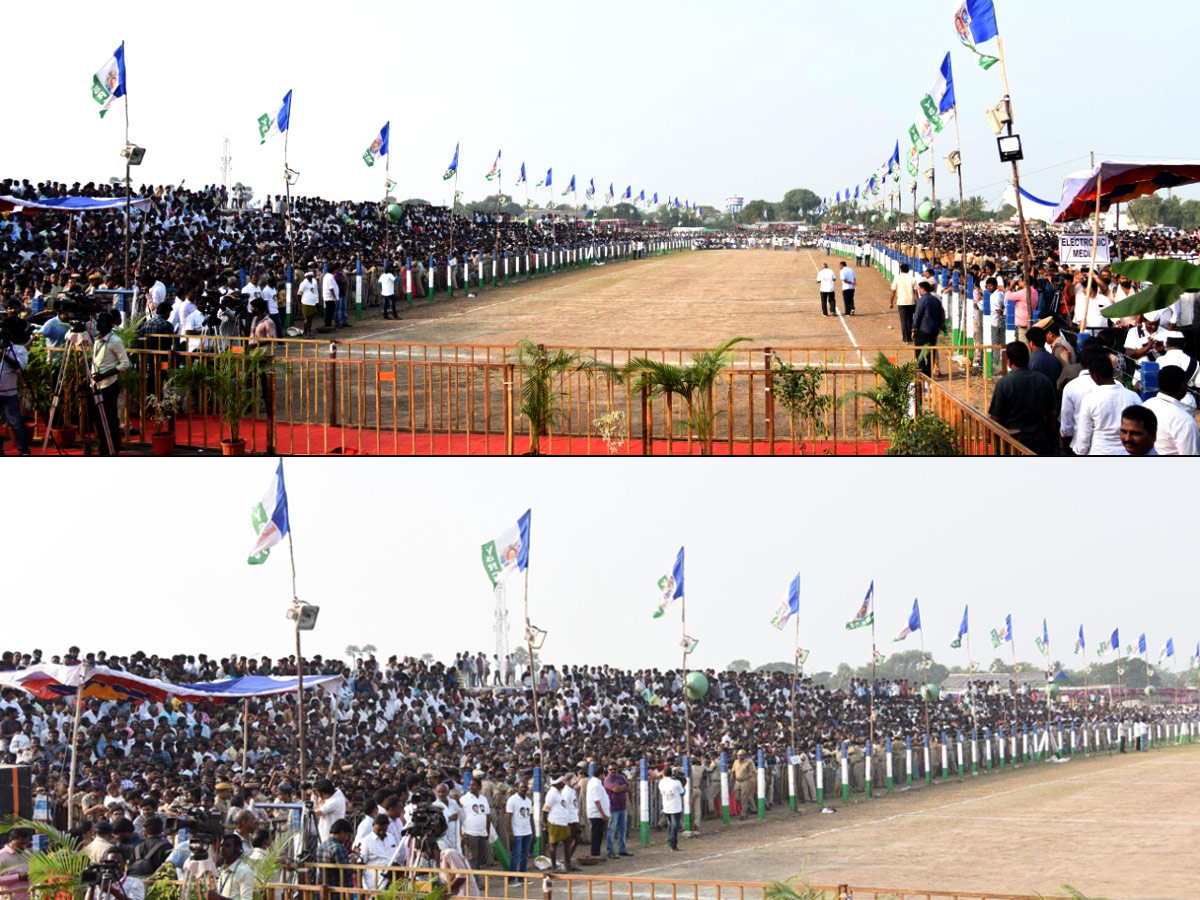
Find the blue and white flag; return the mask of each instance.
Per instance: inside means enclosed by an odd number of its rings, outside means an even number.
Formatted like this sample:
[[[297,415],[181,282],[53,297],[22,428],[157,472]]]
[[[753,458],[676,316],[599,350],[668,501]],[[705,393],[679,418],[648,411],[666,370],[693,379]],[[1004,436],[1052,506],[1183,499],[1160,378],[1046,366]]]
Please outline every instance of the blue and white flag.
[[[615,193],[613,183],[610,183],[608,190],[605,196],[606,203],[611,203],[612,200],[615,199]]]
[[[1079,629],[1077,638],[1075,642],[1074,651],[1075,654],[1081,654],[1086,651],[1086,647],[1084,635],[1084,630],[1081,623]]]
[[[999,647],[1001,643],[1013,641],[1012,632],[1011,614],[1006,616],[1004,621],[1000,627],[992,630],[991,635],[991,640],[994,648]]]
[[[123,41],[115,52],[93,76],[92,89],[92,99],[100,105],[100,117],[103,118],[114,101],[125,96],[126,90],[125,48]]]
[[[968,634],[968,615],[969,605],[965,605],[963,614],[957,636],[950,646],[954,649],[960,649],[963,637]]]
[[[1143,633],[1139,636],[1137,648],[1137,652],[1143,654],[1147,653],[1147,642],[1145,633]]]
[[[1160,650],[1159,659],[1160,663],[1165,659],[1174,657],[1175,653],[1173,642],[1173,638],[1169,638]]]
[[[950,54],[947,53],[941,66],[937,77],[931,90],[921,101],[921,105],[927,116],[931,121],[941,119],[956,109],[956,102]]]
[[[526,571],[528,564],[530,538],[531,510],[527,510],[515,523],[504,530],[497,538],[482,545],[482,559],[485,570],[494,588],[501,580],[514,571]]]
[[[771,625],[778,630],[782,630],[791,618],[798,614],[799,608],[800,576],[798,573],[791,581],[786,595],[771,619]]]
[[[363,156],[364,161],[368,167],[372,167],[378,158],[388,155],[389,151],[389,143],[390,121],[384,125]]]
[[[1044,656],[1048,656],[1049,650],[1049,643],[1047,625],[1045,617],[1043,620],[1043,634],[1039,637],[1035,637],[1035,643],[1039,650]]]
[[[574,173],[570,179],[569,183],[565,190],[562,192],[562,196],[567,196],[568,194],[572,194],[576,192],[576,185]]]
[[[522,162],[520,166],[520,173],[516,183],[518,185],[525,184],[527,180],[526,177],[526,173],[525,164]]]
[[[443,180],[448,180],[456,175],[459,163],[459,154],[460,144],[456,142],[456,147],[454,153],[453,158],[450,164],[447,168],[443,176]]]
[[[631,185],[627,187],[625,193],[624,191],[623,199],[632,199]]]
[[[854,191],[854,200],[857,202],[860,196],[860,187],[856,184]]]
[[[674,565],[670,573],[661,577],[657,583],[660,594],[659,602],[653,614],[653,618],[661,618],[665,613],[667,608],[674,600],[684,596],[684,548],[680,547]]]
[[[914,598],[913,608],[906,624],[892,641],[895,642],[903,641],[910,634],[915,631],[920,630],[921,626],[918,599]]]
[[[863,601],[855,615],[846,625],[846,630],[852,630],[873,624],[874,619],[873,614],[873,600],[874,584],[872,579]]]
[[[266,142],[267,137],[287,132],[290,120],[290,106],[292,99],[292,93],[290,89],[284,97],[280,108],[274,116],[264,113],[258,120],[258,127],[260,135],[260,145]]]
[[[955,13],[954,22],[955,31],[963,45],[977,56],[979,64],[985,71],[1000,61],[997,57],[985,54],[979,50],[978,46],[998,37],[998,29],[992,0],[964,0]]]
[[[654,192],[652,199],[652,204],[654,205],[658,205],[659,201],[657,192]]]
[[[841,191],[839,190],[836,194],[835,205],[840,205],[842,201]]]
[[[585,192],[585,198],[588,200],[594,199],[595,191],[594,179],[589,179],[589,184],[587,189]]]
[[[501,151],[498,150],[493,166],[485,176],[486,180],[492,181],[501,177]]]
[[[552,187],[552,168],[549,168],[544,179],[539,182],[534,186],[538,188],[543,187]]]
[[[261,565],[269,556],[269,550],[289,534],[288,506],[284,478],[282,460],[280,460],[261,501],[252,508],[252,524],[256,533],[256,541],[247,560],[250,565]]]

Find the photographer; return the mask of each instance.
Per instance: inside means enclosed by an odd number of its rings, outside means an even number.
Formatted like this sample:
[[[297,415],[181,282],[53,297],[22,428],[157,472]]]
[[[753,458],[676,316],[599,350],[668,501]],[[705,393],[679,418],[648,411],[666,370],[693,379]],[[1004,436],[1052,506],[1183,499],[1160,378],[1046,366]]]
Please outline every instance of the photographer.
[[[141,881],[136,878],[128,876],[125,871],[125,859],[120,850],[114,847],[106,852],[91,874],[94,879],[90,886],[84,900],[145,900],[145,888]]]
[[[146,878],[152,876],[160,868],[170,855],[172,848],[171,842],[163,837],[163,820],[156,815],[146,819],[142,827],[144,840],[135,847],[129,869],[131,875],[138,878]]]
[[[0,328],[0,410],[12,431],[16,440],[18,456],[30,456],[29,435],[21,416],[18,389],[20,374],[28,365],[28,351],[25,345],[29,339],[29,330],[19,318],[11,317],[4,320]]]
[[[244,857],[242,839],[236,834],[228,834],[222,838],[219,849],[220,865],[218,872],[216,891],[208,890],[207,900],[254,900],[254,890],[255,878],[254,873]]]
[[[120,390],[117,374],[132,368],[122,339],[112,333],[114,322],[110,312],[100,312],[96,318],[97,335],[92,348],[92,379],[101,397],[96,409],[97,415],[102,415],[107,419],[112,456],[120,453],[120,430],[118,414],[118,405]],[[109,447],[100,440],[98,451],[100,455],[109,455]]]

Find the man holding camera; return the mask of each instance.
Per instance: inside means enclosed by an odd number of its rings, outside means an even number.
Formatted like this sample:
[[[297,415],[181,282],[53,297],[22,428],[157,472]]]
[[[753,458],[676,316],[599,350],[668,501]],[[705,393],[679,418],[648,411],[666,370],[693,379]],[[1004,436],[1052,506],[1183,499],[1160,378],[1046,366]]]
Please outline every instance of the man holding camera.
[[[141,881],[125,874],[125,857],[119,849],[113,847],[107,851],[96,866],[100,870],[94,874],[98,880],[91,885],[84,900],[145,900],[145,888]]]
[[[132,368],[124,344],[120,337],[112,333],[114,322],[111,313],[101,311],[96,318],[97,335],[92,347],[92,378],[100,396],[96,408],[97,415],[103,415],[107,421],[112,455],[118,455],[120,451],[120,429],[118,415],[118,404],[120,391],[117,374]],[[104,441],[99,441],[98,455],[109,455],[109,448]]]
[[[20,375],[28,364],[28,349],[24,346],[28,339],[28,329],[19,318],[5,319],[0,330],[0,409],[16,439],[18,456],[30,456],[29,435],[21,416],[18,389]]]

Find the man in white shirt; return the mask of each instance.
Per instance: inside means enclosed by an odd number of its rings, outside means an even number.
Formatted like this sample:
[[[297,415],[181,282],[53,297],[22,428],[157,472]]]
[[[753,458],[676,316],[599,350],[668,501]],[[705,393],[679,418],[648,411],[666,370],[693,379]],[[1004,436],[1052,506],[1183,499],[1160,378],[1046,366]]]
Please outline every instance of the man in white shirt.
[[[390,318],[399,319],[396,303],[396,276],[389,271],[385,270],[378,279],[381,291],[383,307],[382,318],[386,319]]]
[[[253,312],[250,305],[253,300],[262,297],[262,293],[256,282],[257,280],[254,274],[251,274],[246,284],[239,290],[246,300],[246,312]]]
[[[482,794],[482,778],[473,774],[468,793],[462,796],[463,820],[462,830],[466,855],[472,869],[485,869],[487,855],[489,831],[491,824],[491,810],[489,801]]]
[[[340,264],[333,263],[322,277],[321,284],[321,295],[324,308],[324,324],[327,329],[332,329],[334,324],[334,317],[340,297],[340,291],[334,274],[340,270]]]
[[[840,264],[840,275],[842,295],[845,314],[851,316],[855,314],[856,271],[843,261]]]
[[[835,288],[837,281],[836,274],[830,269],[827,264],[823,264],[822,268],[818,273],[816,280],[819,286],[822,315],[836,314]]]
[[[1165,331],[1160,329],[1159,335],[1163,337],[1167,350],[1157,358],[1161,370],[1169,366],[1177,366],[1183,370],[1186,376],[1185,381],[1187,386],[1192,387],[1200,386],[1200,368],[1185,351],[1185,338],[1182,333],[1175,331]]]
[[[397,849],[397,842],[389,832],[391,820],[387,814],[380,814],[373,819],[371,831],[359,845],[359,853],[364,867],[385,867],[391,864]],[[380,889],[383,873],[378,868],[374,869],[368,868],[363,872],[363,886],[370,890]]]
[[[1184,370],[1172,365],[1161,368],[1159,372],[1159,394],[1142,404],[1154,413],[1157,419],[1157,434],[1155,448],[1159,455],[1176,455],[1187,456],[1200,455],[1200,432],[1193,412],[1188,409],[1182,399],[1187,396]]]
[[[313,270],[308,270],[298,288],[299,295],[304,324],[303,337],[311,336],[313,323],[318,312],[320,300],[319,291],[319,284]]]
[[[683,791],[683,786],[674,776],[675,772],[668,770],[661,778],[658,786],[662,801],[662,811],[668,821],[668,842],[671,850],[678,851],[678,838],[681,824],[683,807],[682,803]]]
[[[550,854],[551,861],[557,871],[570,871],[576,869],[572,864],[572,854],[575,846],[570,827],[571,821],[567,798],[564,793],[566,789],[564,776],[558,776],[552,780],[550,789],[546,796],[542,812],[546,814]],[[560,846],[564,853],[564,862],[559,864],[557,856]]]
[[[317,824],[321,842],[328,841],[332,824],[346,815],[346,799],[340,789],[336,789],[330,779],[323,779],[316,784],[311,796],[313,803],[313,811],[317,818]]]
[[[611,805],[607,792],[604,788],[603,778],[597,775],[593,775],[588,778],[586,789],[586,804],[587,814],[591,828],[591,857],[595,859],[599,858],[606,834],[608,822],[611,815]]]
[[[278,304],[278,291],[274,285],[275,281],[274,276],[267,274],[262,277],[261,297],[268,303],[268,315],[275,323],[277,336],[284,337],[284,327]]]
[[[508,830],[512,838],[510,872],[527,872],[529,854],[532,840],[532,802],[528,795],[528,785],[526,779],[521,779],[515,792],[509,798],[506,804],[506,814],[508,818]],[[516,878],[512,882],[519,883],[522,879]]]
[[[901,264],[899,272],[893,282],[889,303],[889,309],[897,308],[902,339],[904,343],[912,343],[912,323],[915,310],[916,298],[916,281],[907,264]]]
[[[1127,408],[1141,404],[1140,397],[1115,381],[1112,360],[1106,353],[1097,353],[1089,358],[1087,366],[1092,379],[1097,386],[1082,399],[1076,419],[1075,435],[1072,448],[1076,455],[1124,455],[1125,451],[1120,438],[1122,412]]]
[[[459,846],[460,829],[462,821],[462,808],[456,800],[450,796],[448,785],[444,782],[436,785],[435,792],[438,802],[442,807],[443,815],[447,822],[447,830],[437,842],[442,849],[452,848],[457,850]]]

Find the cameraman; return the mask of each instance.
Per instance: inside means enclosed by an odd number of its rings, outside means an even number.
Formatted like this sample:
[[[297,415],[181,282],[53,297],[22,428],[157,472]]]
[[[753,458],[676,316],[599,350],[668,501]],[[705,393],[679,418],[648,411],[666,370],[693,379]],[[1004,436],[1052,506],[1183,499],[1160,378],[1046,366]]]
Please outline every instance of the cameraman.
[[[107,421],[113,456],[120,453],[120,435],[118,413],[118,404],[121,388],[116,374],[132,368],[124,344],[120,337],[112,333],[114,323],[112,314],[104,310],[96,316],[97,335],[92,348],[92,379],[101,397],[96,409],[97,415],[103,415]],[[109,447],[101,440],[98,449],[99,455],[109,455]]]
[[[98,865],[112,879],[106,890],[102,890],[103,882],[91,886],[85,896],[85,900],[145,900],[145,887],[139,879],[125,875],[125,858],[121,851],[114,847],[106,852]]]
[[[4,320],[0,329],[0,410],[12,431],[16,441],[19,456],[30,456],[29,435],[21,416],[18,392],[19,377],[28,364],[28,351],[25,345],[29,339],[29,330],[19,318],[11,317]]]
[[[255,879],[254,872],[244,858],[242,840],[237,834],[227,834],[222,838],[219,849],[220,864],[216,891],[208,890],[207,900],[254,900],[254,891]]]

